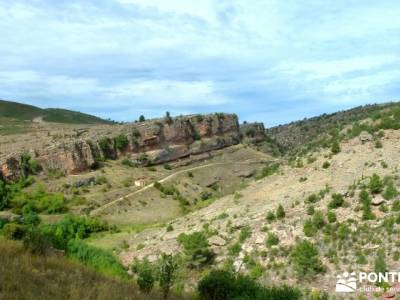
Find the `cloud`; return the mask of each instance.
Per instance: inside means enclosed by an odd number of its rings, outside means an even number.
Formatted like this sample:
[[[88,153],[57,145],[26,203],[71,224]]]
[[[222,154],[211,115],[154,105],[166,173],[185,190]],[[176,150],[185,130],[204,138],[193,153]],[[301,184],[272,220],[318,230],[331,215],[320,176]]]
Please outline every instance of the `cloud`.
[[[398,79],[400,39],[400,2],[393,0],[340,0],[333,2],[310,0],[307,4],[294,0],[283,1],[279,0],[201,0],[193,2],[182,0],[91,0],[83,1],[17,0],[0,2],[0,33],[2,40],[0,51],[0,98],[7,98],[44,106],[65,107],[128,121],[143,112],[152,116],[162,115],[166,109],[178,113],[225,111],[237,112],[242,119],[266,121],[269,125],[363,103],[399,99]]]

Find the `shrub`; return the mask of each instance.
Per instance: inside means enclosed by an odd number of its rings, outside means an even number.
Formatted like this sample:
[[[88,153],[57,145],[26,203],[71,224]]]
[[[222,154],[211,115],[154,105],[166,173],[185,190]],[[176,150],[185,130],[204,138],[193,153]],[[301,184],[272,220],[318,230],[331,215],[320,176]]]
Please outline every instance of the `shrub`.
[[[276,214],[277,219],[282,219],[284,218],[286,214],[284,209],[282,205],[280,204],[277,209]]]
[[[180,234],[177,241],[183,245],[185,254],[189,260],[189,266],[194,267],[199,267],[210,262],[213,257],[213,253],[211,251],[208,247],[208,241],[206,235],[202,232],[195,232],[191,234]]]
[[[325,222],[323,214],[321,211],[317,211],[314,215],[313,214],[312,221],[315,227],[318,229],[322,228],[325,224]]]
[[[307,210],[307,214],[309,215],[313,215],[315,213],[315,209],[313,205],[309,205],[311,206],[308,206]]]
[[[327,218],[329,223],[333,223],[337,221],[337,219],[336,215],[334,211],[329,210],[327,214]]]
[[[252,233],[250,227],[246,226],[242,228],[239,235],[239,242],[241,243],[243,242],[250,237]]]
[[[332,144],[331,148],[331,152],[334,154],[338,154],[341,151],[339,141],[336,139],[335,139]]]
[[[266,243],[268,247],[271,247],[279,244],[279,238],[276,234],[272,233],[269,233],[267,238],[267,242]]]
[[[144,261],[140,263],[135,264],[132,269],[137,275],[136,281],[138,285],[140,290],[145,293],[149,293],[152,289],[154,287],[155,279],[153,268],[147,260]]]
[[[261,170],[261,174],[257,177],[259,179],[270,176],[274,174],[279,170],[280,166],[280,164],[278,163],[271,163],[273,164],[269,164],[266,166]]]
[[[83,239],[89,237],[91,233],[100,232],[108,229],[108,225],[104,222],[100,221],[97,219],[86,217],[71,216],[67,216],[57,223],[53,224],[47,224],[42,227],[43,233],[47,235],[50,239],[52,243],[55,248],[65,250],[67,247],[69,241],[73,239]]]
[[[399,210],[400,212],[400,200],[394,200],[392,204],[392,211],[398,212]]]
[[[228,251],[229,255],[233,256],[237,256],[240,253],[241,249],[241,244],[238,242],[234,243],[236,244],[231,245],[228,249]]]
[[[387,186],[383,194],[383,196],[386,200],[390,200],[394,198],[398,195],[398,192],[395,186],[394,185],[393,181],[390,181]]]
[[[330,163],[327,161],[325,161],[322,166],[323,169],[328,169],[330,167]]]
[[[377,252],[379,253],[375,259],[374,264],[374,271],[377,273],[385,273],[387,270],[387,268],[385,260],[385,255],[384,251],[381,250]]]
[[[375,143],[375,148],[382,148],[383,146],[381,141],[380,140],[376,140]]]
[[[25,227],[19,224],[13,223],[6,223],[3,228],[3,232],[4,236],[8,239],[15,240],[19,240],[23,238],[25,234]]]
[[[375,194],[382,192],[383,188],[383,183],[379,176],[375,172],[370,179],[369,186],[371,192]]]
[[[312,194],[308,196],[306,200],[306,202],[311,203],[316,203],[319,199],[317,195],[316,194]]]
[[[33,254],[43,255],[47,253],[51,247],[51,242],[49,238],[39,229],[35,227],[34,227],[27,231],[23,239],[23,245],[26,250]]]
[[[139,120],[139,122],[144,122],[146,120],[144,116],[142,115],[140,115]]]
[[[359,200],[362,205],[362,212],[363,210],[362,219],[365,220],[370,220],[375,219],[375,215],[373,213],[371,209],[371,204],[372,200],[368,193],[366,189],[364,189],[360,192],[359,199]]]
[[[274,213],[275,212],[270,211],[267,213],[266,220],[271,223],[272,222],[274,221],[276,217]]]
[[[305,240],[297,243],[293,249],[291,253],[291,259],[293,263],[296,274],[300,277],[310,276],[311,278],[317,274],[324,272],[324,267],[321,262],[317,248],[310,241]]]
[[[309,219],[304,222],[303,229],[304,234],[308,237],[312,237],[313,236],[317,233],[318,229],[315,226],[312,220],[310,219]]]
[[[173,257],[170,255],[163,254],[160,261],[159,266],[159,276],[158,274],[159,280],[159,285],[163,292],[164,299],[167,299],[171,286],[172,286],[175,279],[175,274],[178,267],[178,266]]]
[[[121,164],[125,166],[134,168],[137,167],[137,164],[133,162],[133,161],[128,158],[124,158],[121,162]]]
[[[336,194],[332,194],[332,200],[329,202],[328,207],[328,208],[333,209],[335,209],[342,206],[344,204],[344,200],[342,195],[340,194],[334,193]]]
[[[2,210],[8,206],[9,196],[9,190],[7,185],[0,177],[0,210]]]
[[[281,286],[263,287],[250,277],[238,274],[236,276],[232,271],[222,270],[213,270],[200,280],[198,286],[198,292],[201,300],[219,300],[242,299],[265,300],[294,300],[301,299],[301,294],[299,290],[286,286]]]
[[[127,274],[124,268],[118,260],[112,254],[105,250],[90,246],[86,244],[80,240],[70,240],[68,243],[67,252],[69,256],[79,261],[88,266],[89,266],[102,273],[110,276],[114,276],[122,278],[127,278]]]

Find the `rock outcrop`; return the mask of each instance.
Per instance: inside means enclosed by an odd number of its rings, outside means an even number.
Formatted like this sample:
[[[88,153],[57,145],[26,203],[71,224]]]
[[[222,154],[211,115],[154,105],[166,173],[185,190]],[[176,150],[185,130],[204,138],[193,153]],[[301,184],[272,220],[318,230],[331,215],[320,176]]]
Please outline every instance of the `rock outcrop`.
[[[243,141],[244,142],[250,144],[255,144],[263,141],[266,139],[266,135],[265,128],[263,123],[245,123],[240,126],[240,130]]]
[[[189,156],[203,153],[240,143],[240,133],[237,115],[217,113],[219,114],[180,116],[181,117],[156,119],[144,122],[127,124],[123,126],[109,126],[105,132],[101,135],[97,132],[88,138],[84,139],[78,137],[65,140],[59,143],[43,149],[32,149],[29,154],[37,161],[44,171],[57,170],[70,174],[74,174],[86,171],[97,166],[99,162],[109,159],[116,159],[122,156],[127,156],[143,165],[161,164]],[[17,180],[21,175],[21,166],[20,157],[22,153],[15,153],[0,163],[0,176],[7,180]]]

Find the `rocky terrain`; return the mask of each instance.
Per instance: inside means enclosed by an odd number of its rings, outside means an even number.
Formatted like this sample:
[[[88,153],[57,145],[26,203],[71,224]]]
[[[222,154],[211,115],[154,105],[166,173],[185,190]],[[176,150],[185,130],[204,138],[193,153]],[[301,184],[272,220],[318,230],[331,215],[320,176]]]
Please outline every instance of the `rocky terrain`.
[[[15,153],[9,153],[10,148],[3,150],[0,158],[1,172],[3,177],[8,180],[15,180],[20,177],[20,158],[24,151],[37,161],[45,172],[58,170],[67,174],[75,174],[95,168],[97,164],[107,159],[116,159],[122,156],[128,156],[137,163],[145,165],[160,164],[172,161],[192,155],[196,155],[240,143],[240,136],[238,119],[235,115],[215,114],[206,116],[198,115],[170,118],[165,118],[137,123],[84,129],[74,129],[68,133],[62,130],[58,133],[48,131],[48,135],[62,135],[58,140],[51,143],[42,141],[31,144],[25,140],[24,150],[20,149]],[[9,142],[9,147],[15,148],[15,143]]]

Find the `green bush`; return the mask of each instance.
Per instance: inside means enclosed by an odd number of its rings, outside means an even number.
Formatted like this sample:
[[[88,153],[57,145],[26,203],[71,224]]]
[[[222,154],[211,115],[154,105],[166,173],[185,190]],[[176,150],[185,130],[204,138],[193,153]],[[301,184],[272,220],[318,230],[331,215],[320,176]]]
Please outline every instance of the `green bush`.
[[[375,172],[370,179],[369,186],[370,190],[373,194],[377,194],[382,192],[383,188],[383,183],[379,176]]]
[[[395,186],[394,185],[393,181],[390,181],[386,187],[385,192],[384,190],[383,196],[386,200],[390,200],[394,198],[398,195],[398,192]]]
[[[50,240],[48,236],[44,234],[41,230],[35,227],[31,227],[26,233],[23,239],[23,244],[24,248],[33,254],[44,255],[51,249],[52,245]]]
[[[336,215],[334,211],[329,210],[327,214],[327,218],[329,223],[333,223],[337,221],[337,219]]]
[[[212,260],[213,256],[212,252],[208,246],[208,241],[206,235],[202,232],[195,232],[191,234],[187,234],[183,233],[178,236],[178,242],[183,246],[184,250],[186,256],[189,261],[189,267],[200,267],[208,263]]]
[[[8,206],[9,196],[9,190],[7,185],[0,177],[0,210],[2,210]]]
[[[13,223],[8,223],[3,226],[3,233],[6,238],[12,240],[19,240],[23,238],[25,234],[26,230],[24,226],[19,224]]]
[[[335,209],[340,207],[343,206],[344,202],[343,196],[340,194],[334,193],[336,194],[332,194],[332,200],[329,202],[328,207],[330,209]]]
[[[331,148],[331,152],[334,154],[338,154],[341,150],[339,142],[337,139],[335,139],[332,144]]]
[[[29,193],[22,192],[15,194],[10,201],[10,205],[16,213],[21,213],[27,206],[31,210],[38,213],[54,214],[58,213],[62,213],[67,211],[66,202],[64,195],[60,193],[49,193],[45,191],[44,187],[40,186],[34,191]]]
[[[294,300],[301,299],[301,294],[299,290],[287,286],[263,287],[250,277],[237,274],[237,275],[230,271],[224,270],[213,270],[201,279],[198,284],[198,292],[201,300],[229,300],[233,299],[272,300]]]
[[[315,227],[318,229],[322,228],[325,224],[325,221],[323,213],[320,211],[316,211],[312,218],[312,221]]]
[[[69,241],[73,239],[83,239],[89,237],[91,233],[99,232],[104,231],[109,229],[108,225],[104,222],[94,218],[86,217],[71,216],[67,216],[57,223],[53,224],[48,224],[41,226],[43,233],[47,235],[50,239],[54,247],[58,249],[66,249]]]
[[[279,244],[279,238],[276,234],[272,233],[269,233],[267,239],[266,243],[268,247],[271,247]]]
[[[124,158],[121,162],[122,165],[133,168],[137,167],[138,165],[132,161],[132,160],[128,158]]]
[[[118,150],[122,151],[126,149],[129,144],[129,142],[127,136],[123,134],[119,134],[115,139],[115,145]]]
[[[362,213],[363,211],[362,218],[364,220],[371,220],[375,219],[375,215],[373,213],[371,209],[371,206],[372,200],[368,193],[366,189],[364,189],[360,192],[359,199],[359,200],[362,205]]]
[[[266,220],[271,223],[272,222],[276,219],[276,217],[274,213],[275,212],[270,211],[267,213]]]
[[[145,260],[141,262],[136,262],[132,267],[133,272],[137,274],[137,276],[136,281],[138,285],[140,290],[145,293],[149,293],[152,289],[154,286],[155,280],[155,276],[154,272],[153,267],[147,260]]]
[[[171,255],[162,254],[161,260],[159,262],[158,279],[159,277],[159,285],[163,292],[164,299],[168,299],[168,295],[176,277],[176,273],[178,266],[173,256]]]
[[[308,237],[312,237],[313,236],[318,232],[318,228],[316,228],[312,220],[310,219],[309,219],[304,222],[303,229],[304,234]]]
[[[105,250],[90,246],[86,244],[80,240],[75,240],[73,239],[68,242],[67,250],[68,256],[79,261],[88,266],[89,266],[102,273],[110,276],[114,276],[122,278],[127,278],[127,274],[124,268],[118,260],[112,254]]]
[[[326,161],[325,161],[322,166],[323,169],[328,169],[330,166],[330,162]]]
[[[310,241],[305,240],[297,243],[293,249],[290,256],[296,273],[300,278],[305,277],[313,277],[318,274],[324,272],[325,269],[321,262],[317,248]]]
[[[280,166],[280,164],[278,163],[273,163],[265,166],[261,171],[260,175],[256,178],[259,179],[270,176],[274,174],[279,170]]]
[[[282,205],[280,203],[277,209],[276,214],[277,219],[283,219],[286,215],[285,211]]]
[[[246,226],[242,228],[239,235],[239,242],[242,243],[251,236],[252,233],[250,227],[248,226]]]

